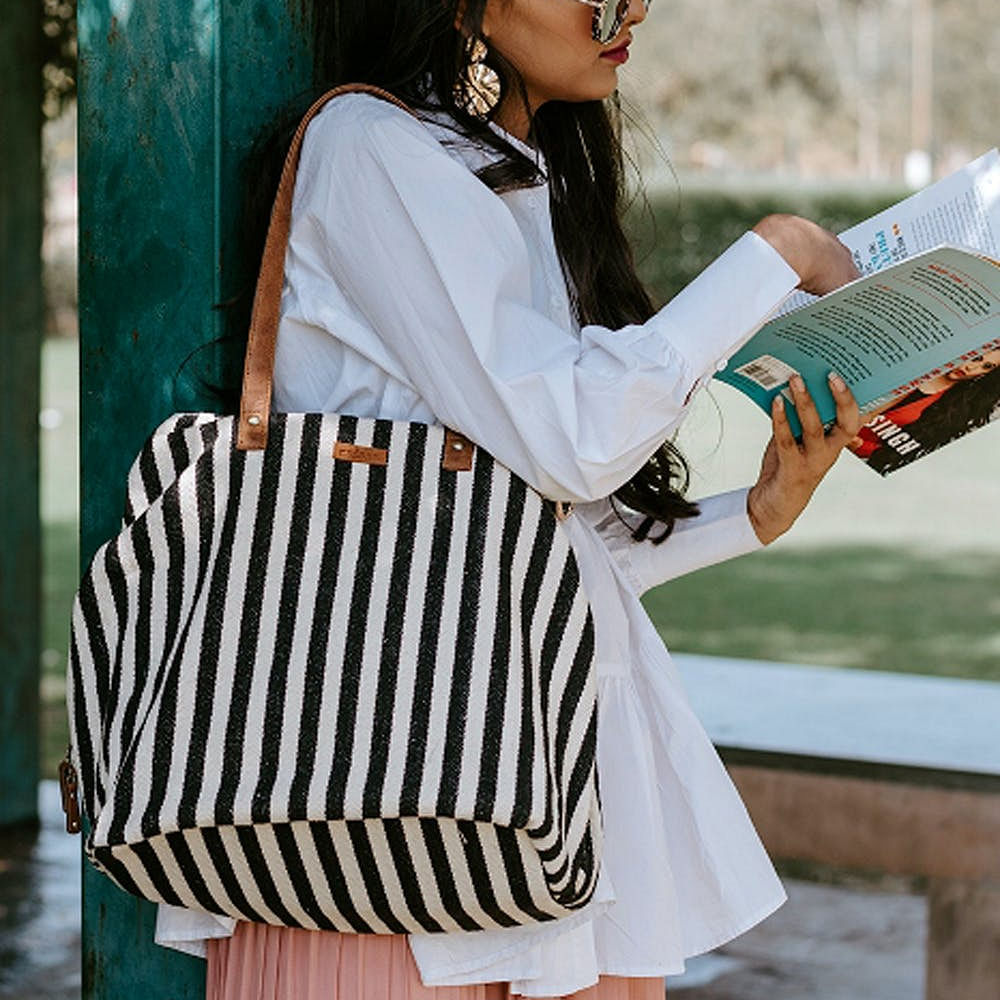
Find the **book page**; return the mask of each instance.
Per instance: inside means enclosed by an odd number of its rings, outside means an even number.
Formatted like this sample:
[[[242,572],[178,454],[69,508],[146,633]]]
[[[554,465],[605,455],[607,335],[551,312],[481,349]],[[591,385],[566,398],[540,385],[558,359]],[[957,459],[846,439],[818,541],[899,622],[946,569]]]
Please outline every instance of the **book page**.
[[[887,272],[863,278],[798,311],[773,319],[731,358],[726,370],[715,377],[738,387],[766,411],[775,392],[787,392],[787,380],[792,371],[798,371],[806,381],[824,423],[835,419],[835,405],[825,377],[834,369],[848,382],[864,414],[910,391],[918,382],[962,366],[963,359],[1000,346],[1000,266],[995,261],[954,248],[944,247],[918,255]],[[787,408],[794,431],[799,428],[792,407]]]
[[[967,247],[995,258],[1000,258],[1000,152],[994,149],[955,173],[842,233],[839,238],[851,251],[859,271],[866,276],[944,243]],[[779,311],[783,315],[817,300],[815,296],[799,291],[788,298]]]

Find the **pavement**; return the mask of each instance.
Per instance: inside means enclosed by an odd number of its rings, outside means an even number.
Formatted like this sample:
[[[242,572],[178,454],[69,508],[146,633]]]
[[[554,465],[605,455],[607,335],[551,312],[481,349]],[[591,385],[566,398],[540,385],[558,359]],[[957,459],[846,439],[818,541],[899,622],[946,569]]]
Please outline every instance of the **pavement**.
[[[823,885],[785,878],[784,882],[789,901],[766,921],[714,952],[688,961],[685,976],[668,978],[667,996],[679,1000],[921,1000],[924,994],[924,966],[927,916],[924,897],[905,888],[888,891],[867,887]]]
[[[39,787],[40,826],[36,829],[0,830],[0,997],[4,1000],[77,1000],[80,996],[80,837],[65,833],[57,782],[44,780]]]
[[[667,993],[677,1000],[920,1000],[923,994],[926,911],[924,898],[907,883],[884,879],[877,882],[831,885],[784,878],[789,901],[763,923],[716,951],[690,960],[684,976],[667,978]],[[81,985],[79,962],[80,932],[79,838],[65,835],[55,781],[40,785],[41,824],[39,829],[0,833],[0,1000],[79,1000]]]

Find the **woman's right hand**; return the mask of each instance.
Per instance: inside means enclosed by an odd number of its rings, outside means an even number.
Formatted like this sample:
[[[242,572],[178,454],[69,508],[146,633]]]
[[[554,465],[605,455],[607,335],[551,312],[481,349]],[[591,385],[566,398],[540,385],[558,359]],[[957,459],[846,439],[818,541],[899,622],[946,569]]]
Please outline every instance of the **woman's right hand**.
[[[772,214],[763,219],[753,228],[755,232],[773,246],[800,277],[799,289],[816,295],[823,295],[859,277],[859,273],[848,248],[833,234],[805,218],[786,214]]]

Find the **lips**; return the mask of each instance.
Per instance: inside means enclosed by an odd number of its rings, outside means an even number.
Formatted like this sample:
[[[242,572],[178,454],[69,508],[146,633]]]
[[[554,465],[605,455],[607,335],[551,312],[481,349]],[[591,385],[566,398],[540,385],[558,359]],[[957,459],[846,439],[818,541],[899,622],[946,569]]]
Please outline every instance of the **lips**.
[[[629,57],[628,48],[630,43],[627,42],[615,48],[607,50],[601,53],[601,58],[609,58],[618,61],[623,61]]]
[[[632,38],[631,35],[620,45],[616,45],[613,49],[606,49],[600,54],[603,56],[616,56],[620,58],[628,55],[628,48],[632,43]]]

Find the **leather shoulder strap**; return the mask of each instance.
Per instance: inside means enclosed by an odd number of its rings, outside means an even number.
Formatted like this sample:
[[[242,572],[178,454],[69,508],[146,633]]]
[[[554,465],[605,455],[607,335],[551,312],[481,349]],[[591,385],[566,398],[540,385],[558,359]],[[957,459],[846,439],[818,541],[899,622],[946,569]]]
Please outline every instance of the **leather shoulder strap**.
[[[330,99],[348,92],[367,92],[386,100],[413,114],[413,110],[389,92],[367,84],[346,84],[330,90],[315,101],[301,120],[287,154],[272,211],[255,292],[245,360],[237,441],[237,448],[241,450],[260,450],[266,446],[276,344],[279,322],[280,302],[284,276],[284,265],[290,229],[292,198],[303,137],[309,122]]]

